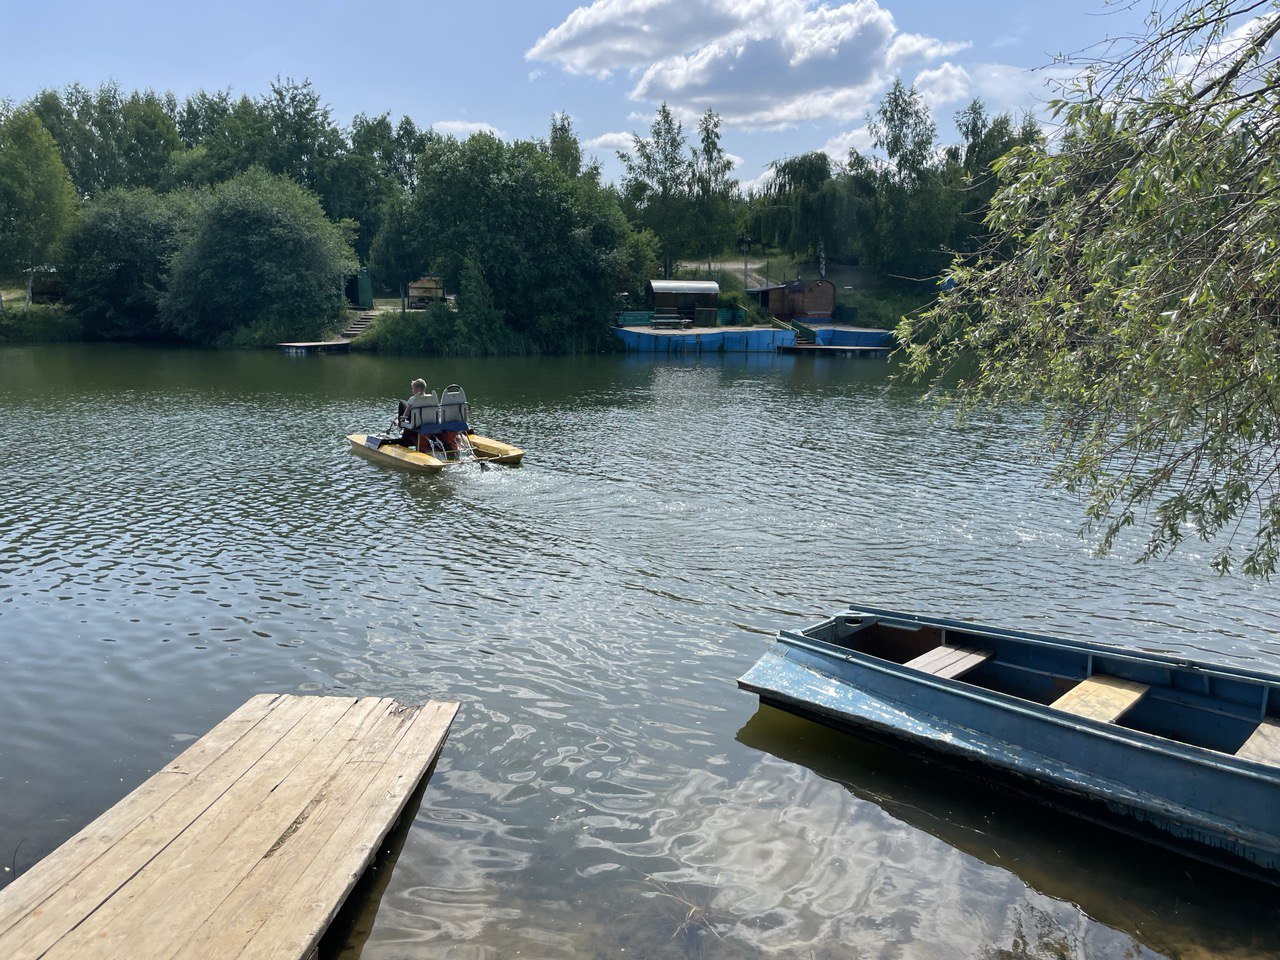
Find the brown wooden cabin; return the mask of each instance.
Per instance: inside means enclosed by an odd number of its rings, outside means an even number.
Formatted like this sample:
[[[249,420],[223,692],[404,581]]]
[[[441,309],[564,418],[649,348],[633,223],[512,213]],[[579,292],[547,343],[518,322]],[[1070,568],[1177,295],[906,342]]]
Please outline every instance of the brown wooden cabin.
[[[829,320],[834,313],[836,289],[832,282],[824,278],[815,280],[798,279],[787,283],[747,289],[746,293],[758,302],[768,314],[786,320]]]
[[[655,318],[671,317],[692,320],[702,311],[715,311],[718,306],[719,284],[714,281],[670,280],[651,280],[648,284],[648,292],[653,302]]]
[[[424,307],[431,303],[445,300],[445,295],[443,277],[436,275],[425,275],[419,279],[411,282],[408,287],[408,305],[411,309]]]

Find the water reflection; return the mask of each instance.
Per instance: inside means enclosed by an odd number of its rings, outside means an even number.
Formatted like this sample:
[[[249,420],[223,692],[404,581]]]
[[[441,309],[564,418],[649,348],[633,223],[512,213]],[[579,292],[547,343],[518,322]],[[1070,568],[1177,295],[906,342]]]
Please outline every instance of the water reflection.
[[[1037,906],[1039,919],[1069,917],[1060,904],[1078,904],[1086,915],[1167,956],[1261,958],[1274,955],[1273,938],[1262,931],[1280,926],[1280,910],[1269,887],[1056,812],[918,758],[762,705],[738,733],[737,740],[790,764],[799,764],[824,779],[842,785],[858,801],[875,806],[883,815],[942,842],[950,856],[961,853],[996,869],[986,873],[994,877],[1006,871],[1028,889],[1060,903],[1056,909]],[[1038,925],[1050,931],[1045,943],[1074,940],[1070,931]],[[1234,919],[1243,913],[1259,919],[1257,929],[1242,929]],[[1086,955],[1083,943],[1076,943],[1067,956]],[[1066,919],[1066,927],[1074,929],[1079,921]]]
[[[489,359],[322,357],[78,346],[0,348],[0,652],[7,706],[0,714],[0,859],[25,870],[257,691],[340,692],[464,703],[361,949],[367,960],[449,956],[894,956],[1192,956],[1216,943],[1244,958],[1274,930],[1277,918],[1243,891],[1228,898],[1250,909],[1220,912],[1215,882],[1168,880],[1176,866],[1122,867],[1147,855],[1056,826],[1049,831],[973,801],[822,733],[758,720],[756,700],[733,686],[779,627],[801,627],[851,600],[1246,664],[1280,667],[1271,587],[1212,576],[1194,553],[1136,568],[1125,555],[1099,560],[1074,536],[1079,506],[1042,486],[1043,472],[1026,453],[1032,414],[977,417],[962,428],[935,420],[911,389],[886,383],[886,363],[766,357]],[[466,385],[480,430],[529,450],[525,467],[415,477],[350,455],[343,435],[386,423],[407,380]]]

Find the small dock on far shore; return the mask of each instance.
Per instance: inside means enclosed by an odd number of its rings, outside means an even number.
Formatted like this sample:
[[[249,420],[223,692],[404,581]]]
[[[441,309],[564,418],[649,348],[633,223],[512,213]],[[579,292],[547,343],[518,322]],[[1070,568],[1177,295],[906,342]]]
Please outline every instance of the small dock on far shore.
[[[288,355],[300,356],[304,355],[343,352],[347,351],[352,341],[366,330],[376,321],[378,312],[374,309],[361,313],[353,319],[337,338],[323,341],[283,342],[276,344]]]
[[[458,707],[455,702],[405,706],[386,698],[313,697],[257,695],[103,815],[0,892],[0,956],[10,960],[195,960],[307,960],[438,754]]]
[[[351,340],[339,338],[334,340],[324,341],[290,342],[277,343],[277,346],[281,347],[287,355],[298,356],[323,353],[346,352],[350,346]]]

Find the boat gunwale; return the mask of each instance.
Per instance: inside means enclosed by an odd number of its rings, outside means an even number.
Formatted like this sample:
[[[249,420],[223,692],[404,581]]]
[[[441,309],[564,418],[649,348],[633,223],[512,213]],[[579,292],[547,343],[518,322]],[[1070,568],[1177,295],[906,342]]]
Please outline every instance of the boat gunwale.
[[[1095,641],[1072,639],[927,616],[908,614],[876,608],[850,605],[848,608],[800,630],[784,629],[778,633],[799,636],[805,631],[843,616],[867,614],[881,620],[958,630],[972,634],[1012,640],[1055,649],[1087,652],[1140,664],[1158,663],[1165,666],[1188,670],[1234,680],[1245,680],[1263,685],[1280,694],[1280,674],[1269,673],[1158,652],[1140,653]],[[805,636],[807,642],[816,639]],[[836,649],[849,649],[832,645]]]
[[[1175,758],[1235,775],[1242,775],[1265,782],[1280,784],[1280,768],[1225,752],[1074,714],[1031,700],[956,679],[940,677],[858,651],[785,630],[780,632],[776,642],[782,645],[800,649],[818,657],[839,660],[951,696],[992,705],[1016,714],[1047,720],[1060,727],[1142,749],[1153,750]],[[855,679],[826,674],[837,682],[857,686]],[[949,724],[960,726],[934,710],[927,710],[928,714]],[[898,703],[903,702],[885,694],[876,692],[875,696]],[[746,687],[760,694],[756,686]]]

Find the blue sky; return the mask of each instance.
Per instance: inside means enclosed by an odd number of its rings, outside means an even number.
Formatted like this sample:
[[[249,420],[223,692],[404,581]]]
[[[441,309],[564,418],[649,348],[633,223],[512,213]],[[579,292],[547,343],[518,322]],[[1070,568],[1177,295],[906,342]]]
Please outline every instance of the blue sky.
[[[758,178],[770,161],[820,148],[843,160],[851,146],[867,147],[866,116],[896,76],[926,93],[944,142],[954,138],[952,115],[976,95],[995,111],[1039,110],[1054,57],[1140,28],[1146,4],[1081,0],[1011,2],[872,0],[596,0],[592,4],[551,0],[465,0],[438,4],[394,0],[268,0],[198,5],[119,0],[109,4],[51,0],[13,5],[6,13],[6,50],[0,68],[0,97],[19,101],[44,88],[116,80],[125,90],[149,88],[185,96],[201,88],[257,95],[277,76],[310,79],[342,125],[361,112],[411,116],[418,124],[459,134],[487,126],[507,139],[544,136],[552,113],[569,112],[588,154],[598,156],[610,178],[620,169],[614,154],[634,132],[644,135],[659,103],[666,99],[690,130],[708,105],[723,116],[723,145],[739,162],[735,174],[746,183]]]

